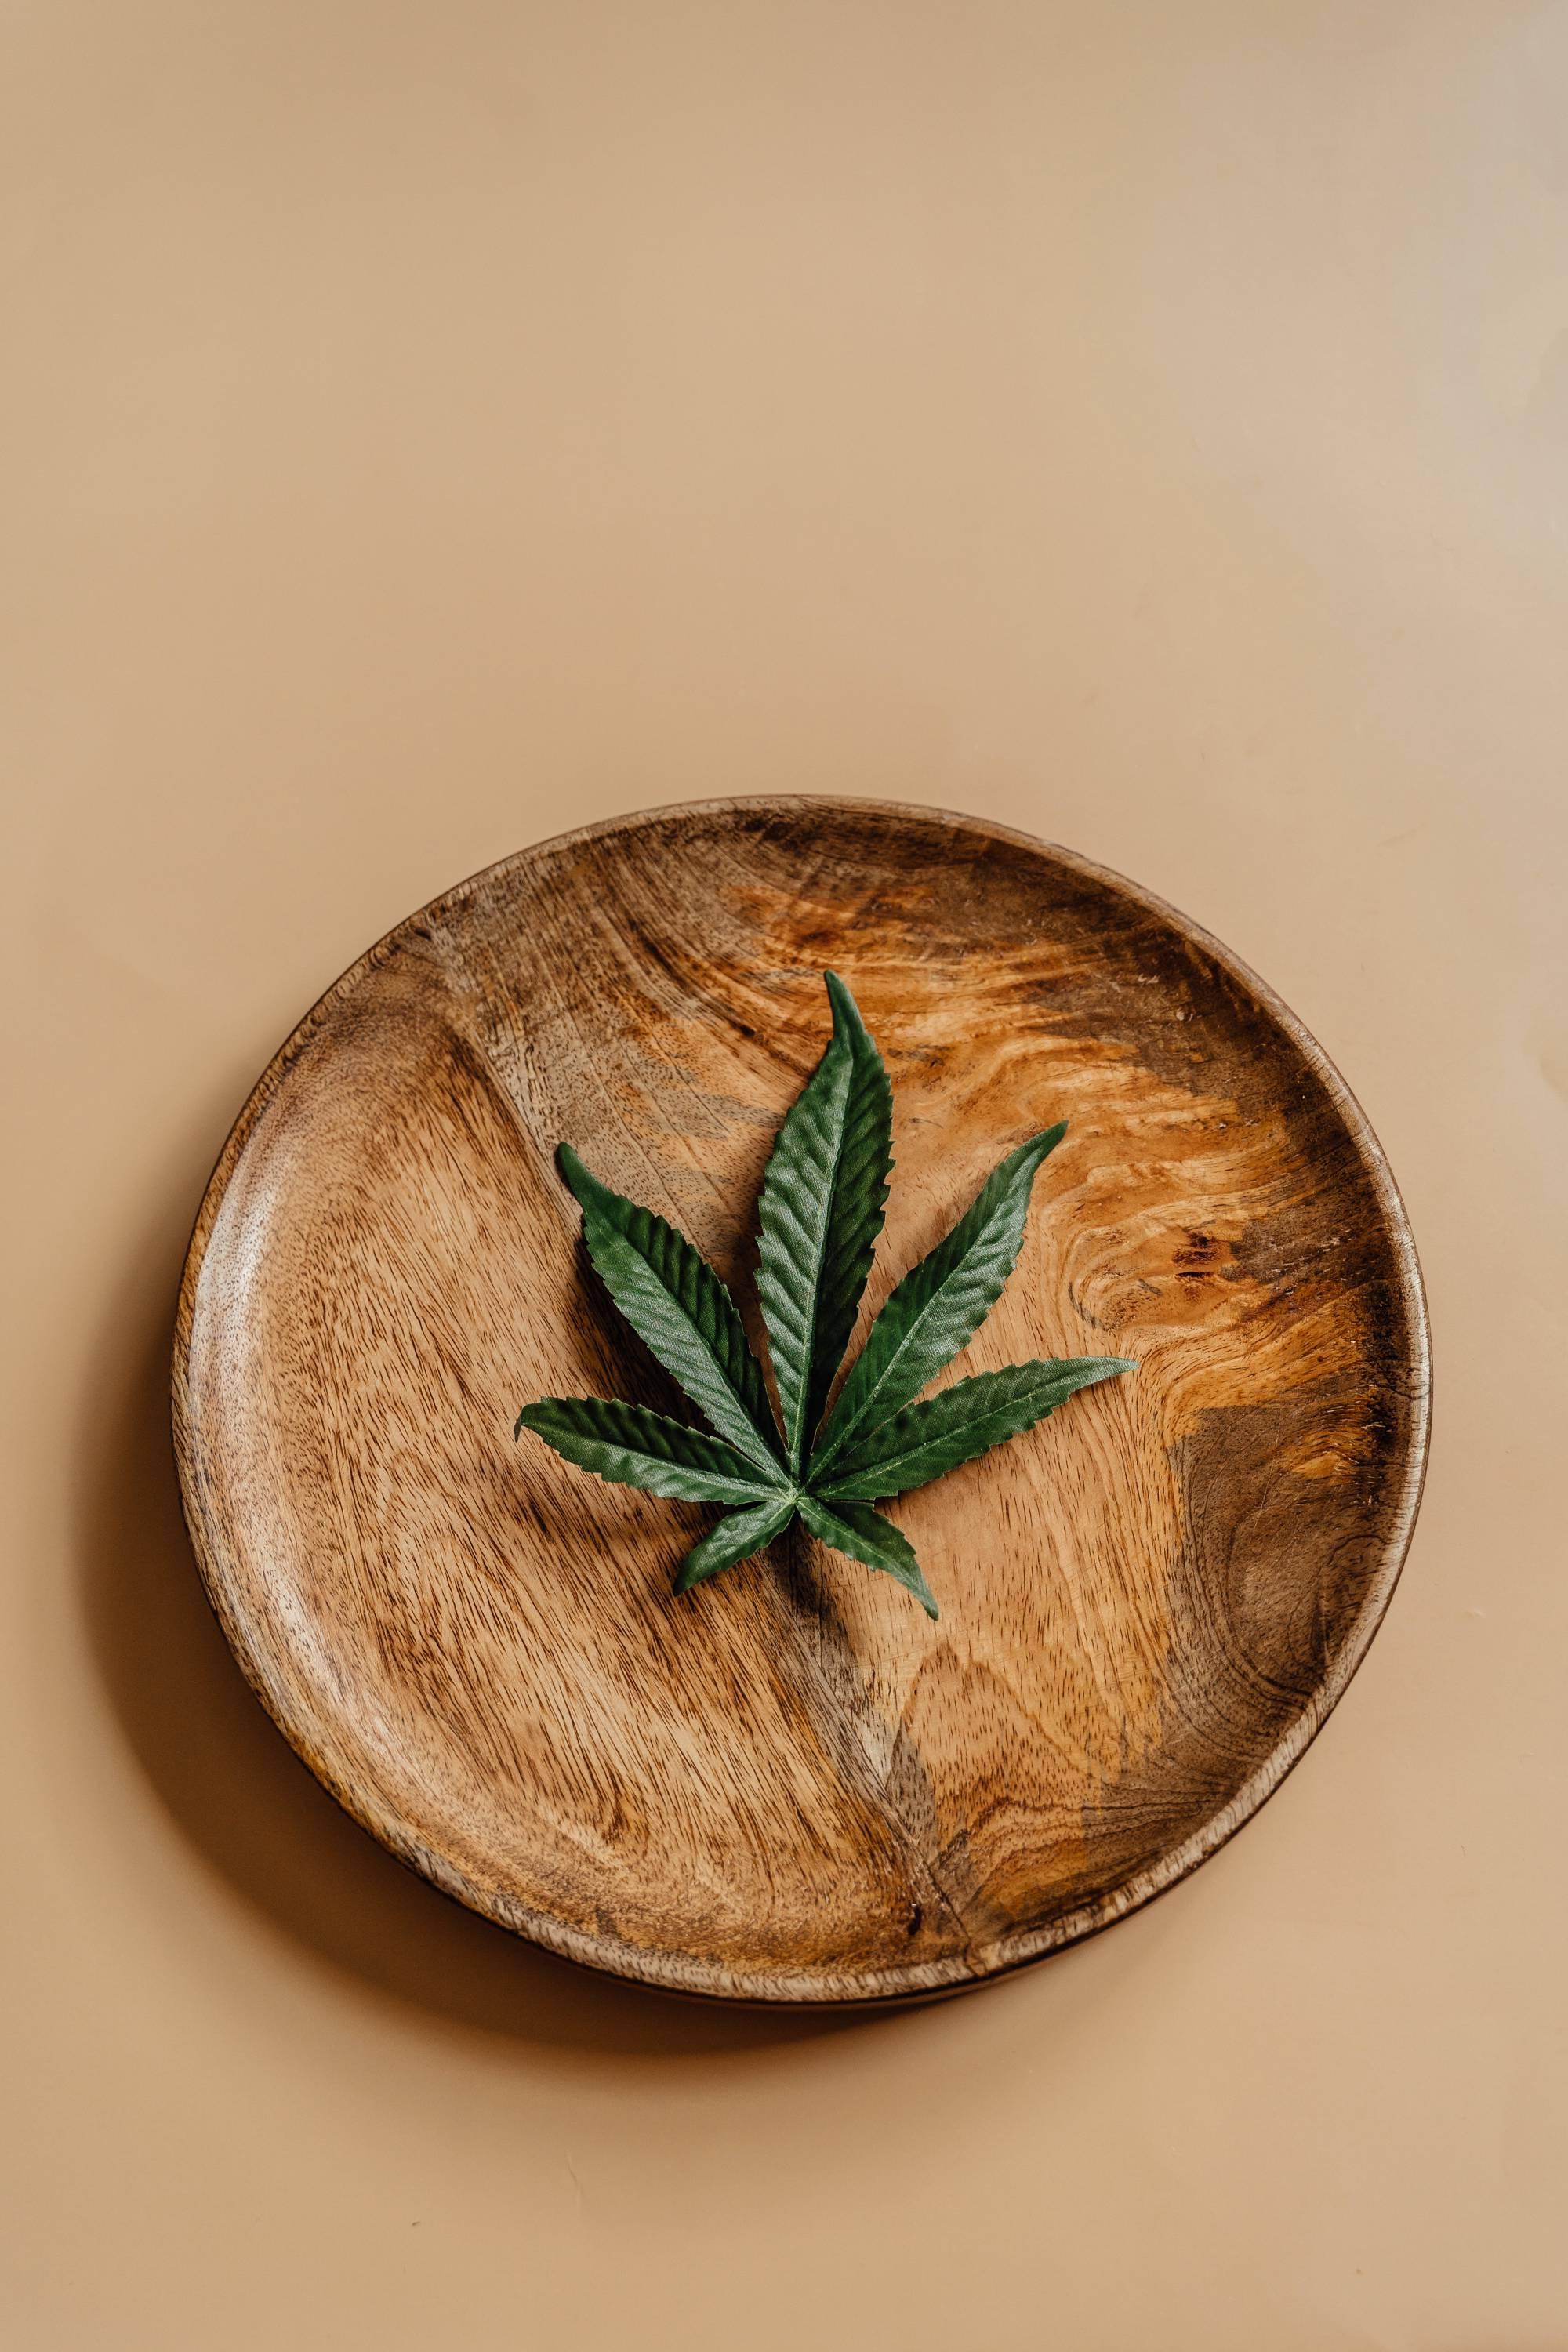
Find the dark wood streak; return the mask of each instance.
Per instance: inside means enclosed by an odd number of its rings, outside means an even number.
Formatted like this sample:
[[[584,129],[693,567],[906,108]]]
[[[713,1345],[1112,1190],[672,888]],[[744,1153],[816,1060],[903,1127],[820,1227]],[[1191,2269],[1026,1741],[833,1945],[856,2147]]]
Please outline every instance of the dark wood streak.
[[[1426,1446],[1428,1352],[1418,1272],[1397,1196],[1363,1116],[1300,1024],[1216,942],[1135,887],[1063,852],[971,819],[879,804],[780,800],[697,804],[593,828],[510,858],[410,918],[331,989],[265,1075],[224,1151],[196,1226],[180,1302],[174,1416],[188,1519],[213,1602],[255,1688],[325,1784],[402,1858],[496,1921],[591,1964],[693,1992],[784,2001],[873,2001],[956,1990],[1095,1931],[1194,1868],[1278,1786],[1344,1688],[1388,1601],[1413,1526]],[[668,1383],[597,1294],[550,1154],[563,1134],[612,1181],[681,1221],[729,1277],[746,1279],[755,1192],[776,1122],[822,1046],[824,966],[847,975],[890,1064],[899,1166],[868,1314],[1013,1143],[1060,1115],[1073,1129],[1043,1175],[1019,1271],[959,1370],[1110,1346],[1141,1360],[1136,1377],[1084,1397],[1015,1446],[896,1505],[942,1602],[932,1628],[895,1588],[798,1538],[690,1597],[673,1596],[669,1575],[704,1514],[588,1481],[509,1433],[518,1403],[546,1390],[599,1390],[670,1405]]]

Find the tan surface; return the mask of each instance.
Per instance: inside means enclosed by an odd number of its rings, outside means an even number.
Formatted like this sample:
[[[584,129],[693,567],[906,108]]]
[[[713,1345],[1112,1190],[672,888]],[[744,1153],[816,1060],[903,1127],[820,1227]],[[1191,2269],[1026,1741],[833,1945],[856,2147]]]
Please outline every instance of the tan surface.
[[[1080,2352],[1560,2352],[1568,2342],[1563,2012],[1564,971],[1568,43],[1563,15],[1501,5],[717,7],[57,5],[8,12],[5,373],[8,1126],[5,1661],[7,2352],[675,2348],[1062,2344]],[[1426,1512],[1390,1622],[1322,1743],[1238,1843],[1152,1909],[1030,1977],[943,2009],[820,2030],[676,2008],[536,1958],[399,1873],[308,1780],[242,1690],[198,1596],[174,1505],[162,1405],[168,1320],[185,1231],[228,1119],[285,1029],[372,937],[459,875],[563,824],[682,794],[805,786],[964,805],[1066,841],[1164,893],[1254,961],[1317,1033],[1366,1104],[1403,1184],[1431,1285],[1439,1418]]]

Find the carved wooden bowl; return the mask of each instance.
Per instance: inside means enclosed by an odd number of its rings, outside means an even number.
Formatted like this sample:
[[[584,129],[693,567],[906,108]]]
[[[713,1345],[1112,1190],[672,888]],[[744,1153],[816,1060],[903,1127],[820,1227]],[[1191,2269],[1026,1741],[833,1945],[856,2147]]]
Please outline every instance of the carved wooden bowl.
[[[795,2003],[882,2000],[963,1989],[1094,1932],[1190,1872],[1259,1806],[1310,1741],[1363,1656],[1395,1580],[1417,1503],[1426,1431],[1426,1339],[1418,1271],[1394,1182],[1359,1108],[1300,1023],[1221,946],[1137,887],[1065,852],[976,820],[889,804],[784,799],[706,803],[626,818],[521,853],[413,915],[328,992],[263,1076],[227,1144],[201,1211],[180,1297],[174,1415],[187,1516],[208,1591],[247,1675],[289,1738],[340,1801],[400,1857],[489,1917],[579,1961],[687,1992]],[[826,1043],[825,966],[848,979],[893,1077],[896,1171],[865,1318],[1021,1139],[1065,1116],[1071,1130],[1039,1178],[1019,1267],[960,1370],[1043,1355],[1126,1354],[1140,1370],[1082,1397],[1024,1438],[889,1507],[916,1544],[942,1614],[801,1537],[680,1598],[670,1576],[710,1515],[586,1477],[511,1429],[520,1404],[546,1391],[618,1394],[679,1408],[588,1276],[552,1150],[567,1137],[606,1181],[682,1224],[751,1307],[752,1212],[773,1129]]]

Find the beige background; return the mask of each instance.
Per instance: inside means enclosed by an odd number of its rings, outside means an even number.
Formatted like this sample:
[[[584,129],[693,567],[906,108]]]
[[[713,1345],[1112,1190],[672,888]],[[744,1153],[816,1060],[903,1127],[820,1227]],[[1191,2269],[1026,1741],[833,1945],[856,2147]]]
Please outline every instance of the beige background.
[[[357,2352],[1037,2346],[1100,2352],[1561,2352],[1567,2346],[1563,1477],[1568,774],[1568,11],[1387,0],[9,0],[3,129],[7,1101],[4,1693],[6,2352]],[[672,797],[773,788],[868,792],[973,809],[1062,840],[1163,892],[1250,958],[1314,1028],[1366,1103],[1403,1182],[1431,1286],[1439,1412],[1428,1499],[1399,1598],[1351,1697],[1298,1774],[1235,1845],[1155,1908],[1036,1974],[943,2009],[818,2029],[685,2009],[573,1974],[441,1903],[341,1819],[258,1715],[205,1612],[179,1525],[166,1453],[165,1345],[182,1244],[225,1127],[285,1029],[374,935],[468,870],[566,824]]]

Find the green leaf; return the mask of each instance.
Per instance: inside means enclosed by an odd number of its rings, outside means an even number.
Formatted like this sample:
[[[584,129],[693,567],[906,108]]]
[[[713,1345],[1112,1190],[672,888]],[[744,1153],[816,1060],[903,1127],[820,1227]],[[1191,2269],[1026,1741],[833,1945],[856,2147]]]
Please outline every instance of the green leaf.
[[[795,1513],[795,1498],[787,1496],[725,1515],[688,1554],[676,1579],[675,1590],[681,1592],[759,1552],[786,1527]]]
[[[969,1378],[898,1413],[834,1467],[817,1492],[833,1505],[895,1495],[927,1483],[1035,1425],[1074,1391],[1136,1368],[1129,1360],[1041,1360]]]
[[[891,1096],[885,1068],[847,985],[826,973],[834,1031],[820,1061],[779,1129],[760,1200],[759,1298],[768,1335],[778,1412],[730,1292],[691,1244],[663,1218],[608,1189],[564,1143],[559,1163],[583,1210],[585,1244],[612,1299],[712,1428],[694,1428],[630,1403],[589,1398],[542,1400],[526,1407],[517,1422],[583,1469],[664,1496],[730,1507],[680,1564],[676,1589],[684,1591],[760,1551],[799,1514],[816,1538],[904,1584],[934,1620],[939,1612],[910,1545],[871,1501],[922,1485],[1031,1427],[1075,1391],[1134,1368],[1126,1359],[1098,1358],[1026,1363],[961,1381],[922,1403],[915,1400],[969,1341],[1001,1294],[1020,1251],[1035,1174],[1065,1132],[1065,1122],[1030,1139],[997,1167],[965,1215],[891,1294],[826,1421],[826,1402],[860,1307],[884,1212],[891,1159]]]
[[[797,1472],[855,1321],[882,1223],[890,1160],[891,1093],[884,1066],[845,983],[831,972],[826,978],[834,1017],[834,1038],[783,1123],[767,1170],[759,1209],[761,1234],[757,1289],[768,1334],[789,1465]]]
[[[817,1478],[910,1402],[970,1340],[1000,1296],[1019,1255],[1034,1174],[1067,1130],[1063,1121],[1018,1148],[993,1172],[971,1208],[939,1244],[900,1282],[885,1303],[840,1393],[812,1464]]]
[[[631,1485],[667,1497],[750,1505],[790,1491],[776,1463],[770,1475],[760,1472],[727,1442],[632,1403],[592,1398],[545,1398],[522,1408],[513,1435],[527,1428],[571,1462],[609,1482]]]
[[[889,1574],[914,1594],[933,1620],[939,1616],[938,1606],[926,1583],[914,1550],[900,1529],[867,1504],[854,1501],[827,1504],[811,1494],[801,1495],[798,1507],[805,1524],[819,1540],[863,1564]]]
[[[593,1263],[624,1317],[717,1431],[763,1470],[773,1469],[778,1460],[775,1427],[761,1367],[749,1346],[738,1311],[724,1284],[689,1241],[663,1218],[611,1190],[595,1178],[571,1147],[563,1143],[557,1155],[563,1173],[583,1208],[584,1239]]]

